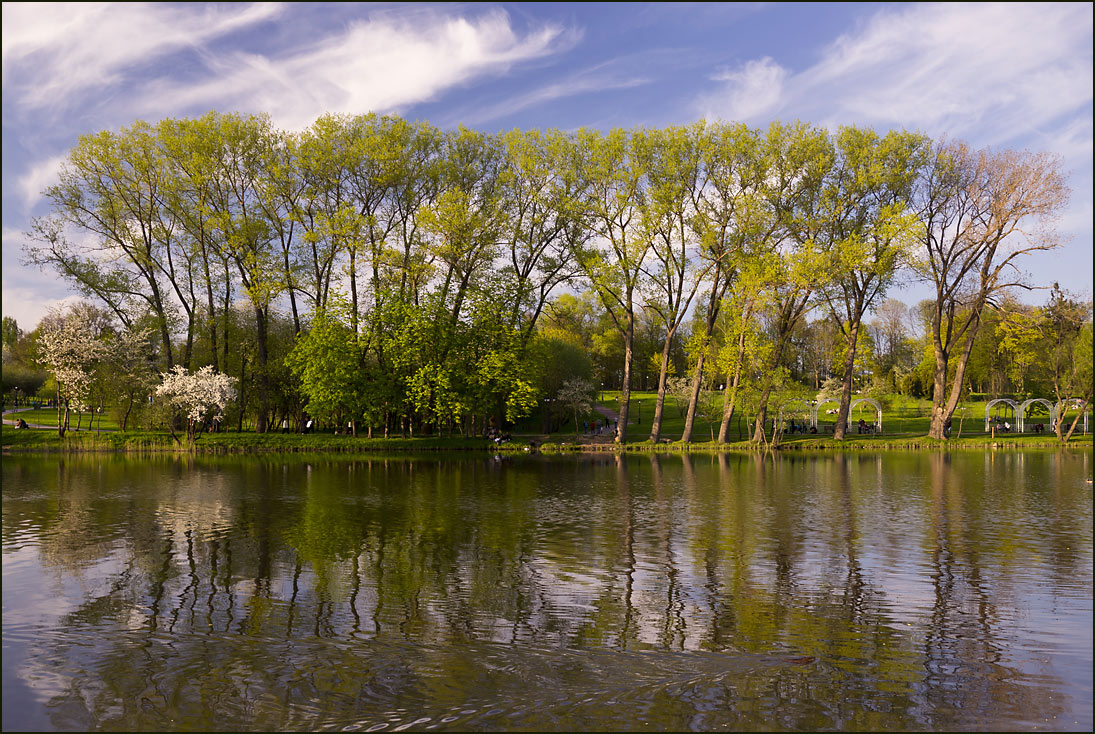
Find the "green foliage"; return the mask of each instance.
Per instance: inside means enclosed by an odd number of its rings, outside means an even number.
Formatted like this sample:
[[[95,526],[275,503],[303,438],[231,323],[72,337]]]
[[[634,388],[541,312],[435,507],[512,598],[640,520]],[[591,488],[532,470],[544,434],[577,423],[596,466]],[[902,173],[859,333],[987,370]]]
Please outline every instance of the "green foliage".
[[[299,381],[301,393],[305,396],[307,409],[316,418],[327,420],[339,419],[347,415],[355,417],[360,415],[364,404],[365,392],[362,365],[363,350],[356,334],[333,312],[322,312],[315,315],[310,330],[300,334],[286,360],[286,364]]]

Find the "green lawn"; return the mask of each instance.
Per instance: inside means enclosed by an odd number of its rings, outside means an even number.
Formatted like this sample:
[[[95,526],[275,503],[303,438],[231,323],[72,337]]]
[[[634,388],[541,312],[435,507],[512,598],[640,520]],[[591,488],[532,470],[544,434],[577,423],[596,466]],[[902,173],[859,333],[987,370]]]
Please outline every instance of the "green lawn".
[[[882,412],[882,437],[911,437],[928,435],[930,420],[930,401],[916,398],[896,397]],[[657,396],[655,392],[632,391],[632,420],[629,429],[629,442],[648,440]],[[988,435],[984,432],[985,402],[973,402],[958,408],[952,423],[952,437],[982,437]],[[678,406],[675,398],[667,396],[663,413],[661,437],[677,441],[683,433],[685,404]],[[835,417],[836,403],[830,403],[823,406],[818,418],[819,435],[784,435],[784,441],[811,439],[831,435]],[[698,441],[710,440],[712,430],[717,436],[718,422],[711,426],[708,421],[698,416],[694,427],[693,440]],[[862,402],[850,417],[854,433],[856,424],[861,417],[868,423],[875,423],[876,414],[872,405]],[[1027,417],[1028,431],[1023,437],[1038,437],[1030,431],[1030,426],[1035,422],[1046,424],[1046,435],[1051,436],[1048,414],[1043,408],[1039,413],[1029,408]],[[800,404],[785,409],[783,416],[785,422],[794,417],[797,423],[809,417],[807,410]],[[620,395],[619,391],[605,391],[600,404],[609,409],[618,412]],[[996,405],[991,414],[1005,416],[1014,427],[1015,420],[1009,408],[1005,414],[1004,405]],[[730,441],[738,440],[738,417],[730,425]],[[747,416],[741,416],[741,438],[747,438],[750,432],[745,423]],[[1065,420],[1070,421],[1076,415],[1076,411],[1066,412]],[[1080,435],[1084,434],[1082,417],[1076,431]],[[835,414],[826,414],[827,409],[833,409]]]
[[[202,434],[196,450],[218,452],[283,451],[343,451],[473,449],[490,449],[494,445],[482,438],[419,437],[408,439],[371,439],[325,434],[313,435],[237,433]],[[819,434],[784,434],[782,442],[796,448],[914,448],[938,444],[927,439],[930,406],[928,401],[897,397],[883,413],[883,434],[859,436],[853,432],[843,444],[831,440],[833,416],[819,416]],[[66,448],[80,450],[171,450],[180,448],[167,432],[135,430],[120,432],[116,423],[105,413],[95,427],[113,430],[101,433],[88,430],[90,415],[84,414],[80,431],[71,430],[63,441],[54,430],[17,431],[10,427],[3,428],[3,446],[13,448]],[[1055,445],[1055,436],[1051,433],[998,434],[994,437],[984,433],[984,401],[966,406],[955,417],[950,445]],[[521,422],[512,430],[515,440],[507,449],[520,451],[530,441],[574,445],[574,416],[562,417],[557,409],[554,432],[544,436],[542,418],[538,411]],[[652,392],[633,392],[628,444],[640,449],[649,446],[649,433],[657,395]],[[662,441],[678,441],[683,433],[685,407],[669,396],[665,405],[661,436]],[[718,424],[710,424],[705,418],[697,417],[692,445],[701,451],[717,432]],[[729,442],[745,449],[751,432],[745,415],[731,423]],[[56,410],[42,409],[18,414],[29,423],[56,427]],[[619,392],[604,392],[599,405],[616,413],[619,409]],[[853,426],[860,417],[874,423],[874,409],[864,403],[852,416]],[[804,418],[802,406],[784,412],[784,420]],[[1082,422],[1072,442],[1091,444],[1091,437],[1082,435]],[[595,411],[579,417],[579,422],[600,417]],[[1033,415],[1028,422],[1048,422],[1046,415]],[[77,426],[77,415],[70,414],[70,429]]]
[[[108,410],[99,415],[88,413],[79,414],[70,411],[69,418],[69,427],[75,429],[80,424],[81,429],[119,429],[119,424],[110,416]],[[6,420],[21,418],[29,424],[45,425],[54,427],[58,426],[58,418],[56,409],[43,408],[29,411],[21,411],[17,414],[4,415]]]

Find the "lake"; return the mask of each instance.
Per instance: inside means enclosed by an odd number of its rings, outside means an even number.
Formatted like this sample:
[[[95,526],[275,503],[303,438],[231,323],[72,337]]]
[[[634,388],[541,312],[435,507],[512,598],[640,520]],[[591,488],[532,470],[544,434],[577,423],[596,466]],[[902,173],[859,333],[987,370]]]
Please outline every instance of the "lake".
[[[503,457],[455,455],[368,457],[3,456],[3,728],[57,730],[522,730],[1019,729],[1090,730],[1092,726],[1092,451],[1077,450],[752,455]]]

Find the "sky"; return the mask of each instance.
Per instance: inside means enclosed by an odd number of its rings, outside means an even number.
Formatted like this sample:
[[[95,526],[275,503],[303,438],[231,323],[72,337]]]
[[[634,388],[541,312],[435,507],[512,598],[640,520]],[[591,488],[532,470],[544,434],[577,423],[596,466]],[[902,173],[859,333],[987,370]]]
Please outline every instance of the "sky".
[[[323,113],[393,113],[447,128],[463,125],[480,130],[656,127],[708,119],[764,125],[773,120],[802,120],[830,128],[848,124],[917,131],[985,147],[1051,152],[1061,157],[1073,195],[1056,224],[1062,247],[1024,261],[1030,282],[1047,286],[1053,282],[1090,299],[1092,291],[1093,19],[1091,4],[702,3],[244,4],[91,4],[3,3],[3,160],[2,311],[29,331],[52,305],[76,296],[56,274],[22,264],[24,243],[33,218],[50,213],[42,195],[80,135],[168,117],[192,117],[208,111],[266,113],[283,129],[302,130]],[[908,283],[892,294],[910,303],[928,295],[924,284]],[[1044,290],[1020,296],[1031,303],[1045,302]]]

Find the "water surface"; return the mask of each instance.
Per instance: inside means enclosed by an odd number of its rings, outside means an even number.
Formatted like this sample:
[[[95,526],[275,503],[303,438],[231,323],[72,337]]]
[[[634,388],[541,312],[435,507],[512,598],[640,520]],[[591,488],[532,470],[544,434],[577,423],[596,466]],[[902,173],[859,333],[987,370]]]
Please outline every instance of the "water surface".
[[[440,458],[162,458],[5,456],[3,460],[3,729],[15,729],[635,730],[640,729],[1081,729],[1092,726],[1092,522],[1091,451],[788,456]]]

